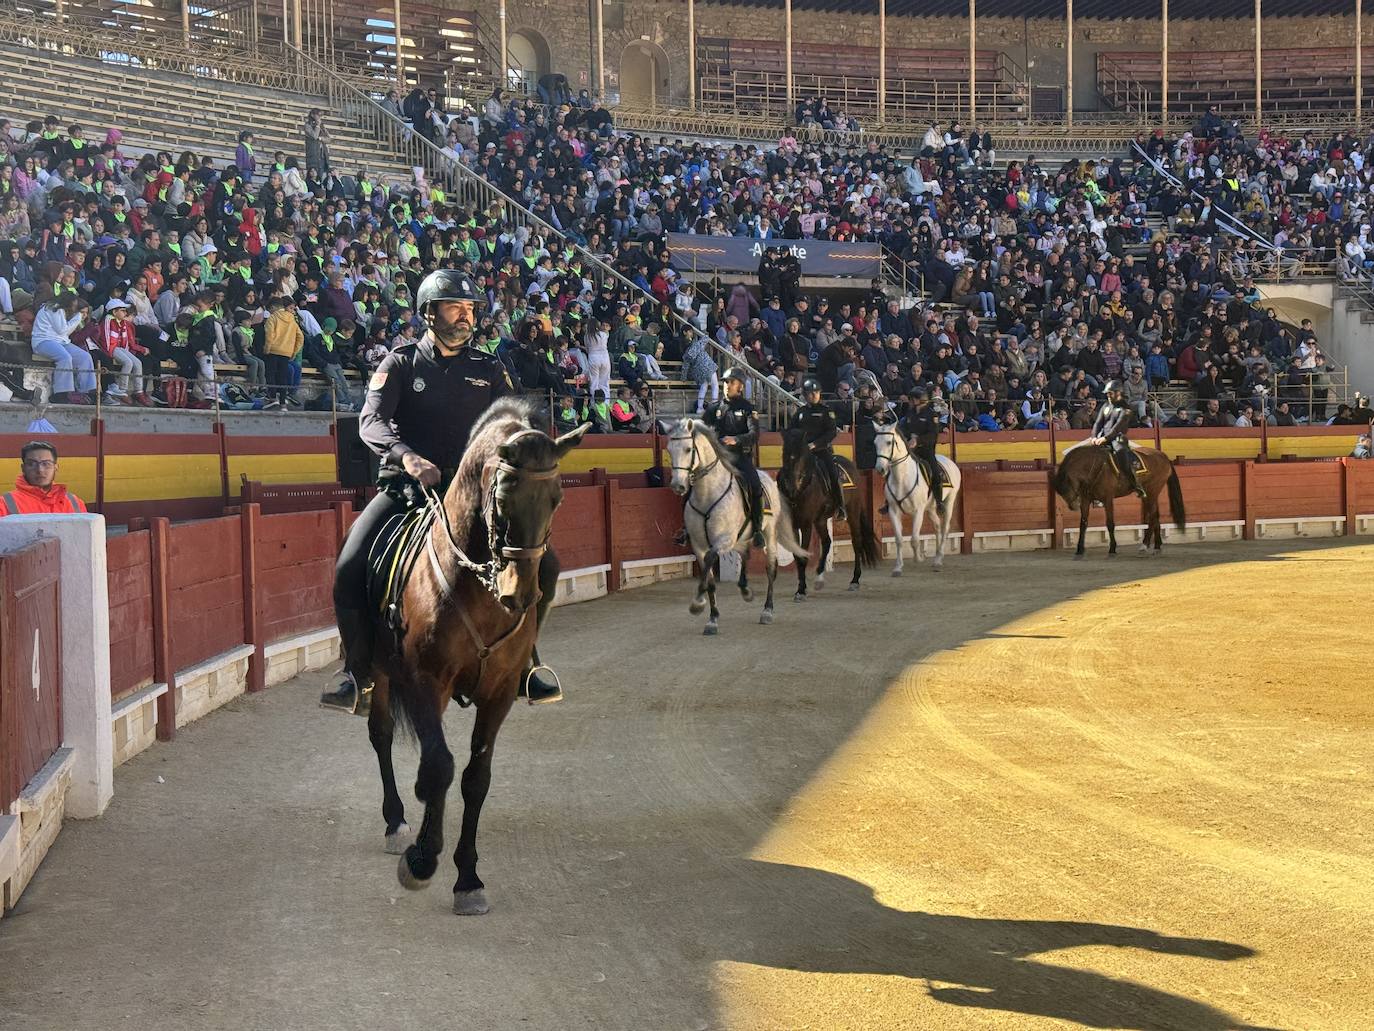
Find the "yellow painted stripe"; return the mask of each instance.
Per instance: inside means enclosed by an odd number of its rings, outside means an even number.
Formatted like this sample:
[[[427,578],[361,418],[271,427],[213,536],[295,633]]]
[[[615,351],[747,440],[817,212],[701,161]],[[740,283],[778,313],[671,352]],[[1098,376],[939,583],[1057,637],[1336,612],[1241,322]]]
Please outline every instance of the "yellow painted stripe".
[[[599,468],[615,473],[640,472],[651,466],[653,459],[653,447],[629,448],[574,448],[559,465],[564,473],[587,472]]]
[[[89,506],[94,505],[97,491],[97,459],[93,457],[76,457],[60,456],[57,481],[66,485],[69,491],[75,494]],[[6,479],[0,486],[0,494],[10,489],[12,480]]]
[[[105,501],[114,502],[210,497],[219,497],[222,491],[219,455],[119,455],[107,454],[105,461]]]
[[[228,457],[228,476],[231,495],[237,493],[242,476],[246,475],[249,480],[269,484],[292,483],[333,483],[337,477],[336,463],[333,454],[304,454],[253,455],[233,456]]]
[[[1269,435],[1268,440],[1268,454],[1270,458],[1278,458],[1284,455],[1297,455],[1303,457],[1329,457],[1348,456],[1354,448],[1357,436],[1353,431],[1347,435],[1330,435],[1293,437]]]
[[[958,438],[957,445],[958,461],[963,462],[990,462],[999,460],[1022,461],[1047,460],[1049,456],[1048,441],[1024,441],[1002,440],[972,443]]]
[[[1188,459],[1254,459],[1258,456],[1260,449],[1258,437],[1212,438],[1171,438],[1167,435],[1162,438],[1162,450],[1171,460],[1181,455]]]

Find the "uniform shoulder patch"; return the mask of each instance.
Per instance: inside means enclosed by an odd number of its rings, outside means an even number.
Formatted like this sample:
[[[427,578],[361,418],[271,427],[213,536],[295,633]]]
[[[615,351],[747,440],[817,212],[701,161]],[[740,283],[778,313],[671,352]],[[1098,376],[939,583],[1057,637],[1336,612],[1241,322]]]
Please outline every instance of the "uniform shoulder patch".
[[[370,390],[379,390],[383,388],[388,379],[389,373],[380,370],[373,373],[368,384]]]

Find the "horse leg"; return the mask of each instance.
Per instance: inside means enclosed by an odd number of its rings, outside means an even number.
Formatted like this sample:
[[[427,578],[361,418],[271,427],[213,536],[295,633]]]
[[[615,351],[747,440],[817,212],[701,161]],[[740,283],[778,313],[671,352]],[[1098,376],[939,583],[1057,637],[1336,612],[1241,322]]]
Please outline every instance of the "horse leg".
[[[942,568],[943,557],[946,551],[950,525],[954,508],[954,498],[947,494],[937,508],[936,519],[936,556],[934,562],[934,567],[937,571]]]
[[[758,622],[765,625],[773,622],[774,588],[778,565],[775,542],[769,541],[766,551],[767,591],[765,605]]]
[[[407,847],[398,864],[398,880],[406,889],[417,890],[425,886],[437,868],[439,854],[443,848],[443,825],[446,795],[454,776],[454,759],[445,742],[439,708],[431,696],[412,715],[421,753],[415,788],[416,797],[426,805],[420,830],[414,843]]]
[[[1090,509],[1090,502],[1085,499],[1080,499],[1080,530],[1075,553],[1075,560],[1084,558],[1086,534]]]
[[[711,558],[716,554],[714,549],[709,549],[698,557],[699,577],[695,598],[689,606],[689,612],[694,615],[698,615],[706,609],[706,592]]]
[[[746,602],[751,602],[753,599],[753,593],[748,584],[747,568],[751,553],[751,549],[747,546],[741,556],[741,561],[740,572],[737,584],[739,590],[742,598]]]
[[[798,579],[798,587],[794,597],[795,602],[805,601],[807,596],[807,586],[806,573],[809,560],[812,528],[809,523],[798,527],[800,543],[805,557],[797,557]]]
[[[481,810],[490,785],[492,758],[496,736],[514,700],[515,691],[502,691],[495,702],[475,705],[476,714],[470,747],[470,759],[461,776],[461,791],[464,805],[460,835],[453,859],[459,873],[454,888],[454,912],[459,915],[483,915],[490,909],[484,891],[484,885],[476,871],[477,862],[476,837]]]
[[[896,560],[891,573],[892,577],[899,577],[903,575],[904,565],[904,527],[903,514],[899,505],[888,496],[888,515],[894,527],[896,546]]]
[[[1138,549],[1139,553],[1143,555],[1149,555],[1158,522],[1158,507],[1155,498],[1147,498],[1142,504],[1142,511],[1146,527]]]
[[[405,822],[403,803],[397,788],[394,771],[392,750],[394,734],[394,722],[389,703],[389,685],[383,676],[374,676],[374,697],[368,720],[369,738],[377,756],[383,789],[382,811],[385,823],[384,851],[388,854],[401,854],[409,843],[410,831]]]
[[[703,631],[704,635],[715,635],[718,631],[718,618],[719,614],[716,601],[717,584],[720,570],[720,553],[713,549],[707,556],[711,564],[710,574],[707,581],[707,590],[709,602],[709,612],[708,621]]]
[[[1110,559],[1116,556],[1117,552],[1117,545],[1115,533],[1114,499],[1108,497],[1104,503],[1106,522],[1108,530],[1109,540],[1109,549],[1107,557]]]
[[[815,525],[815,531],[819,541],[817,566],[814,587],[818,592],[824,588],[826,574],[829,570],[830,557],[829,550],[829,519],[821,519]]]

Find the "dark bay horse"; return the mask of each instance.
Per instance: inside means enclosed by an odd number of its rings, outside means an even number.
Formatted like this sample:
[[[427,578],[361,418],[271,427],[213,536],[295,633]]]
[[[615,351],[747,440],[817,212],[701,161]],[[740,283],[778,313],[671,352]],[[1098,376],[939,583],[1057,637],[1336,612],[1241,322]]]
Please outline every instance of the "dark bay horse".
[[[435,517],[401,595],[404,627],[398,646],[390,633],[381,633],[374,663],[374,699],[369,718],[369,736],[377,754],[383,785],[387,852],[401,852],[397,878],[408,890],[424,887],[436,871],[443,840],[445,801],[456,766],[443,734],[442,717],[451,697],[476,708],[469,759],[460,779],[464,808],[455,862],[454,912],[474,916],[489,909],[477,868],[476,834],[480,813],[490,783],[492,755],[498,732],[514,701],[536,641],[539,567],[562,495],[557,464],[581,440],[587,425],[555,439],[534,425],[534,404],[507,398],[493,404],[472,428],[469,446],[441,502],[432,496]],[[396,721],[414,730],[421,751],[415,793],[426,809],[415,843],[405,847],[405,818],[394,775],[391,751]]]
[[[804,447],[802,431],[789,429],[783,432],[783,457],[778,479],[780,489],[792,512],[793,523],[804,555],[798,557],[798,589],[793,600],[802,601],[808,596],[806,575],[811,535],[814,528],[821,542],[816,582],[817,590],[822,586],[831,555],[832,542],[827,523],[840,509],[830,495],[817,464],[822,458]],[[848,479],[850,485],[843,488],[844,502],[854,555],[853,570],[849,590],[859,590],[862,569],[876,566],[879,552],[878,541],[858,486],[861,482],[856,466],[844,456],[834,456],[841,480]]]
[[[1069,506],[1080,512],[1080,529],[1075,556],[1079,560],[1084,556],[1086,532],[1091,505],[1097,501],[1104,506],[1110,544],[1108,558],[1116,554],[1114,499],[1131,494],[1132,489],[1125,476],[1118,470],[1108,449],[1101,446],[1084,445],[1068,449],[1060,462],[1054,480],[1054,488]],[[1186,528],[1186,515],[1180,482],[1172,461],[1162,452],[1153,448],[1133,447],[1133,451],[1142,461],[1136,476],[1146,495],[1141,504],[1147,528],[1139,550],[1145,555],[1162,551],[1159,494],[1167,486],[1171,512],[1176,528]]]

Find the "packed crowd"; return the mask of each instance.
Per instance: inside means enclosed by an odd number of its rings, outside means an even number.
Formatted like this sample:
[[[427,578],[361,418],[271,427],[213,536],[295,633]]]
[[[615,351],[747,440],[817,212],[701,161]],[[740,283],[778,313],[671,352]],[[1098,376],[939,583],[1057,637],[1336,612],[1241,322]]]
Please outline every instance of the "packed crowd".
[[[1261,154],[1266,198],[1281,197],[1276,226],[1347,198],[1284,191],[1291,149],[1265,137],[1252,147],[1229,131],[1144,143],[1167,160],[1188,155],[1185,187],[1102,160],[1043,167],[1034,157],[997,167],[990,133],[932,126],[909,162],[872,143],[843,146],[784,136],[775,147],[674,142],[616,132],[606,108],[562,90],[546,104],[497,92],[473,105],[421,90],[381,102],[451,161],[481,175],[552,228],[512,222],[501,203],[473,211],[451,202],[448,175],[396,184],[330,167],[326,117],[305,126],[305,157],[255,154],[251,131],[240,135],[235,164],[222,168],[194,153],[125,156],[116,130],[98,145],[56,119],[0,128],[6,153],[0,185],[0,306],[32,325],[32,353],[55,360],[54,391],[77,404],[89,399],[103,364],[111,402],[298,406],[301,369],[315,367],[333,388],[314,403],[347,405],[358,396],[349,369],[365,376],[389,350],[424,331],[410,304],[420,277],[435,266],[463,267],[485,286],[490,304],[478,330],[479,345],[500,355],[524,388],[559,395],[559,419],[591,418],[604,429],[642,429],[653,416],[652,383],[673,374],[697,385],[699,402],[715,397],[722,365],[741,364],[793,392],[809,372],[841,403],[905,406],[919,389],[945,400],[958,430],[1089,424],[1107,380],[1119,377],[1142,419],[1158,418],[1150,392],[1180,382],[1197,394],[1187,419],[1213,425],[1327,418],[1325,358],[1310,325],[1294,331],[1262,305],[1245,263],[1255,250],[1217,227],[1240,171]],[[922,287],[912,306],[864,286],[832,300],[807,294],[779,243],[809,238],[881,243]],[[757,295],[743,286],[701,294],[675,270],[666,232],[755,237],[766,242]],[[613,266],[624,280],[595,275],[588,253]],[[1189,185],[1212,198],[1194,213]],[[243,368],[232,382],[216,375],[225,364]],[[1354,200],[1338,210],[1347,220],[1363,209]],[[1153,233],[1149,213],[1164,215],[1166,229]]]

